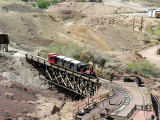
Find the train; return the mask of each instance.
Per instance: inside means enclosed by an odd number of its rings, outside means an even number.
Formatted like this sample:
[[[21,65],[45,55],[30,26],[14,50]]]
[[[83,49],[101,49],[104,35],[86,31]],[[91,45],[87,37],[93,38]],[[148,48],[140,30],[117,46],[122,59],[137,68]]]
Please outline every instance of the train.
[[[51,64],[55,64],[66,68],[68,69],[72,69],[70,70],[78,72],[84,74],[85,74],[89,76],[97,78],[96,77],[96,75],[94,71],[93,72],[93,67],[88,64],[82,62],[78,60],[73,59],[65,56],[60,55],[56,53],[48,53],[48,60]]]

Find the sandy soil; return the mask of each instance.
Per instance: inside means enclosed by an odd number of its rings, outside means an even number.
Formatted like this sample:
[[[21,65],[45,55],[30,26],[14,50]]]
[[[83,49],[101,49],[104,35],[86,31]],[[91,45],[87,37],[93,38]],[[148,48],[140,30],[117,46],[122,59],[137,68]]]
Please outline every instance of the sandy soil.
[[[82,3],[84,2],[63,2],[65,3],[60,3],[50,7],[45,11],[50,12],[57,12],[61,10],[59,9],[64,10],[68,9],[67,10],[75,11],[79,12],[88,16],[95,16],[99,15],[110,14],[124,12],[135,12],[136,10],[130,8],[115,6],[117,7],[110,5],[106,5],[102,3],[97,3],[99,4],[95,3],[87,2]],[[61,9],[62,8],[64,9]]]
[[[157,50],[159,46],[155,45],[157,46],[152,47],[141,52],[141,54],[142,54],[144,58],[145,56],[147,60],[154,64],[158,67],[160,68],[160,56],[158,55],[157,54]]]
[[[135,16],[121,15],[121,13],[129,13],[140,12],[136,10],[129,7],[127,7],[119,6],[114,5],[114,8],[113,6],[109,4],[87,3],[81,3],[67,2],[65,3],[59,3],[53,6],[50,7],[45,11],[50,13],[51,14],[59,13],[61,17],[64,16],[68,17],[72,15],[72,12],[76,12],[79,13],[75,16],[83,16],[80,14],[82,14],[86,17],[82,17],[76,18],[72,17],[72,19],[63,19],[63,23],[64,22],[69,33],[66,37],[70,37],[70,39],[79,43],[83,46],[90,48],[94,47],[104,51],[113,50],[120,50],[125,51],[129,50],[131,51],[142,50],[149,47],[150,46],[154,45],[157,40],[152,36],[145,33],[143,33],[139,32],[141,23],[140,24],[141,18],[142,17]],[[142,31],[145,31],[146,25],[147,27],[149,23],[153,25],[158,24],[158,20],[156,20],[148,18],[144,18]],[[64,14],[61,14],[62,10],[65,13],[65,11],[70,11],[70,13]],[[135,19],[135,24],[134,29],[135,31],[131,30],[133,29],[133,19]],[[149,41],[148,43],[145,41]]]
[[[16,42],[20,44],[26,44],[27,41],[31,41],[38,45],[43,46],[48,46],[51,42],[56,41],[65,41],[69,40],[73,41],[82,46],[86,48],[91,48],[104,51],[113,50],[120,50],[124,51],[129,50],[134,51],[138,49],[144,49],[155,43],[155,41],[153,37],[146,34],[141,34],[141,32],[136,32],[132,30],[132,23],[133,17],[123,16],[119,15],[122,13],[128,13],[138,12],[138,11],[128,7],[107,5],[102,3],[93,3],[66,2],[60,3],[54,5],[50,7],[45,11],[47,13],[41,13],[41,11],[38,11],[31,7],[26,6],[22,7],[25,5],[12,4],[8,5],[10,12],[8,13],[0,13],[1,16],[0,21],[0,32],[7,33],[11,36],[11,41]],[[151,24],[158,24],[158,20],[151,20],[150,22],[146,22],[151,19],[146,18],[144,23],[143,32],[146,25]],[[135,30],[139,31],[140,23],[138,22],[141,18],[136,16],[135,25]],[[146,44],[145,41],[146,40],[150,41],[149,44]]]

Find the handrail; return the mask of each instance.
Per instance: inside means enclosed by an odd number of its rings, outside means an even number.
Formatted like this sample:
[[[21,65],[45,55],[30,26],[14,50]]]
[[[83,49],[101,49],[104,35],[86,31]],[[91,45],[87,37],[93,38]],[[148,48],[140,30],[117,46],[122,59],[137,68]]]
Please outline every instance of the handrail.
[[[151,106],[149,105],[135,105],[132,109],[127,115],[127,118],[130,118],[136,110],[147,111],[151,111]]]
[[[100,96],[89,101],[89,103],[87,102],[79,107],[74,111],[73,112],[73,117],[75,117],[77,113],[78,112],[82,110],[87,109],[89,110],[91,108],[96,104],[101,102],[113,96],[114,94],[112,96],[108,95],[111,93],[105,93],[107,94],[100,95]]]

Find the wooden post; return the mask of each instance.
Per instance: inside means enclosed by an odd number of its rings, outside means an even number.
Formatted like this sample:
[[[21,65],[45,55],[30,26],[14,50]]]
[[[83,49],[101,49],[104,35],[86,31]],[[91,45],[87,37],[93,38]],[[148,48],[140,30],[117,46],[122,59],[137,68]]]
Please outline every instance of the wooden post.
[[[143,25],[144,19],[145,18],[141,17],[140,29],[141,33],[143,29]]]
[[[6,52],[8,52],[8,44],[6,44]]]
[[[133,31],[135,27],[135,15],[132,21],[133,21]]]

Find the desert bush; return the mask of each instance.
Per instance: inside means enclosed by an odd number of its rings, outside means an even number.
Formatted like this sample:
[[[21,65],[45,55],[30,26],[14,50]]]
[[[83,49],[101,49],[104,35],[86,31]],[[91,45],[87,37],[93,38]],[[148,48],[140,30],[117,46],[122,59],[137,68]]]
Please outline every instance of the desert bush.
[[[51,3],[54,4],[58,2],[58,0],[52,0]]]
[[[145,30],[147,32],[151,34],[154,34],[154,30],[152,26],[150,25],[148,25]]]
[[[86,2],[86,0],[78,0],[78,2]]]
[[[52,52],[67,56],[68,57],[75,58],[76,59],[80,59],[80,55],[83,49],[76,44],[72,42],[66,43],[68,44],[63,44],[59,42],[55,42],[57,43],[53,43],[47,48],[42,50],[42,53],[43,51],[46,55],[51,52]]]
[[[37,0],[37,2],[38,8],[42,9],[46,9],[48,6],[53,5],[56,3],[63,2],[65,2],[65,0],[49,0],[51,1],[45,0]],[[33,6],[33,5],[32,4],[32,6]],[[34,6],[35,8],[35,5]]]
[[[65,0],[53,0],[51,1],[52,5],[56,3],[65,2]]]
[[[90,62],[88,61],[95,63],[94,60],[95,59],[92,54],[92,53],[88,51],[82,50],[80,54],[80,57],[78,58],[76,58],[86,63]]]
[[[150,25],[148,25],[145,30],[145,31],[149,33],[157,36],[160,37],[160,25],[154,27]]]
[[[154,29],[154,34],[159,37],[160,37],[160,26],[156,26],[155,31]]]
[[[97,62],[101,67],[105,67],[104,66],[106,62],[106,59],[103,58],[99,58],[97,61]]]
[[[28,2],[28,0],[20,0],[24,2]]]
[[[157,73],[158,69],[154,66],[156,65],[150,63],[147,61],[133,61],[133,62],[127,65],[126,67],[126,71],[128,72],[132,72],[136,74],[148,77],[150,76],[155,77],[158,75],[158,71]]]
[[[153,6],[158,8],[159,6],[160,8],[160,5],[157,3],[156,2]]]
[[[46,9],[50,4],[50,2],[46,0],[37,0],[37,2],[38,8],[42,9]]]
[[[36,4],[34,3],[30,4],[34,7],[36,7]]]
[[[0,85],[1,84],[6,87],[10,87],[11,86],[11,82],[7,80],[3,81],[1,81]]]
[[[8,92],[4,93],[6,98],[9,99],[14,99],[14,97],[13,93],[9,93]]]
[[[94,70],[96,75],[100,75],[101,73],[101,69],[97,64],[94,68]]]

